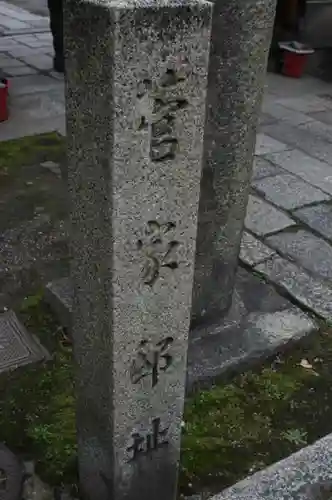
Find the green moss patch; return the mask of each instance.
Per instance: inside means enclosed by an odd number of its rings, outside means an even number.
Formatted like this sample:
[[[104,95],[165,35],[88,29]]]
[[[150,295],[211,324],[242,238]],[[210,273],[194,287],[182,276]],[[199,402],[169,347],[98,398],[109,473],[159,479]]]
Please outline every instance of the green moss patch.
[[[306,340],[304,344],[284,356],[276,357],[259,368],[238,376],[231,381],[195,395],[187,400],[185,408],[180,477],[180,494],[190,494],[200,491],[219,491],[248,475],[290,454],[330,432],[332,419],[332,331],[325,327],[320,334]],[[41,294],[26,298],[22,305],[21,316],[29,330],[35,332],[53,354],[52,360],[43,365],[18,371],[0,379],[0,439],[20,453],[37,461],[38,471],[45,480],[53,484],[67,483],[74,485],[76,481],[76,454],[75,409],[72,355],[62,331],[42,301]]]
[[[200,491],[206,489],[212,492],[219,491],[252,473],[285,457],[332,431],[332,331],[324,329],[322,333],[313,337],[287,355],[275,358],[260,368],[237,376],[232,383],[218,386],[194,396],[187,401],[184,418],[185,424],[182,442],[182,461],[181,488],[183,492]]]
[[[0,143],[0,232],[14,227],[25,221],[33,219],[37,213],[49,213],[52,219],[62,218],[67,215],[66,194],[62,181],[47,169],[41,166],[42,162],[51,161],[61,165],[65,165],[65,139],[56,133],[48,133]]]
[[[62,161],[64,156],[65,147],[63,137],[56,133],[50,133],[38,135],[2,142],[0,142],[0,173],[4,174],[9,173],[12,169],[19,168],[40,162],[50,160],[52,156],[53,161]]]
[[[28,297],[23,303],[20,315],[29,331],[35,333],[52,354],[52,359],[46,363],[20,369],[6,376],[0,376],[0,442],[5,442],[14,450],[27,458],[36,460],[38,471],[45,480],[53,484],[70,483],[76,482],[76,446],[73,368],[71,350],[66,347],[65,338],[61,328],[54,320],[47,307],[43,304],[41,294]]]

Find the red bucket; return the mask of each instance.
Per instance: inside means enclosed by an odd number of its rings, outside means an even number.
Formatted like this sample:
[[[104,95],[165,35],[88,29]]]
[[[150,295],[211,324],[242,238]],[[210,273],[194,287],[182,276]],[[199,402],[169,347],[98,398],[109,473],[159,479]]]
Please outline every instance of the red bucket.
[[[5,121],[7,120],[9,116],[8,107],[8,80],[4,78],[1,78],[0,81],[0,122]]]
[[[283,53],[282,64],[282,73],[286,76],[296,78],[300,78],[303,74],[307,61],[308,55],[314,53],[313,49],[308,47],[303,44],[296,42],[288,42],[286,43],[280,43],[279,46]]]

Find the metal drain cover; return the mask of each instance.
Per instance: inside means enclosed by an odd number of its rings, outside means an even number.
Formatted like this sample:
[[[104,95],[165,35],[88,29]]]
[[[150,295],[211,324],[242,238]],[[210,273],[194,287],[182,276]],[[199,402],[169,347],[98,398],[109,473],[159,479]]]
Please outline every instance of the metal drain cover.
[[[14,312],[11,311],[0,314],[0,373],[15,369],[21,366],[41,361],[47,357],[47,352],[26,330],[20,322]]]

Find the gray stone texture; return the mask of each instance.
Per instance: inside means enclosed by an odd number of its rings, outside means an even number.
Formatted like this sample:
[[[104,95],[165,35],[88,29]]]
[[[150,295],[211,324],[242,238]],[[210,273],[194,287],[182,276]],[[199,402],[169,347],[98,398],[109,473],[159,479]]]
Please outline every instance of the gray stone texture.
[[[263,178],[281,174],[285,172],[280,168],[273,164],[273,163],[262,157],[255,156],[254,158],[253,173],[252,179],[255,180]]]
[[[14,312],[10,311],[0,314],[0,373],[3,372],[10,371],[29,364],[44,361],[48,356],[46,350],[40,345],[36,338],[31,336],[20,322]]]
[[[301,124],[311,121],[313,118],[303,113],[291,110],[275,102],[275,98],[273,101],[266,99],[264,103],[262,108],[264,112],[273,117],[275,122],[280,119],[283,122],[295,127]]]
[[[248,232],[244,231],[242,236],[240,252],[239,258],[246,264],[252,266],[264,261],[273,255],[275,251],[265,245],[259,240]]]
[[[332,246],[324,240],[303,229],[298,229],[300,230],[289,232],[285,232],[268,237],[266,241],[269,245],[277,250],[282,254],[292,258],[306,269],[324,278],[332,279]]]
[[[74,290],[72,331],[77,370],[77,394],[78,453],[82,496],[89,500],[173,499],[176,493],[185,379],[186,359],[194,265],[194,257],[202,158],[207,74],[212,6],[209,2],[94,2],[70,0],[66,4],[65,21],[67,100],[68,179],[72,210],[71,217],[72,278]]]
[[[267,55],[269,47],[275,7],[275,0],[247,0],[244,5],[243,0],[215,0],[214,5],[208,83],[208,88],[204,154],[199,213],[192,315],[193,324],[212,321],[222,316],[229,307],[231,302],[243,226],[252,172],[253,152],[266,70]]]
[[[255,234],[262,236],[276,232],[291,226],[295,225],[295,222],[287,215],[260,198],[256,196],[251,195],[249,199],[245,221],[245,227]]]
[[[274,139],[271,137],[263,133],[258,133],[256,137],[255,154],[258,155],[263,155],[267,154],[282,151],[290,148],[286,144]]]
[[[256,276],[239,266],[237,270],[235,286],[231,308],[217,325],[192,330],[189,339],[186,393],[190,393],[198,388],[211,386],[215,381],[226,374],[240,371],[255,364],[293,342],[313,332],[316,328],[315,323],[287,300],[276,292],[272,286],[265,283]],[[46,296],[56,313],[60,313],[60,321],[64,318],[63,312],[67,307],[66,322],[70,318],[71,298],[69,280],[60,280],[50,285]],[[246,257],[261,263],[271,251],[259,242],[262,247],[257,244],[251,246],[250,252],[246,251]],[[55,301],[62,300],[60,307]],[[50,301],[50,292],[55,293]]]
[[[61,278],[61,279],[48,283],[45,289],[45,298],[52,308],[56,314],[60,321],[63,326],[69,330],[71,329],[71,319],[73,304],[73,291],[71,281],[67,278]]]
[[[282,288],[300,304],[311,310],[319,316],[327,320],[331,321],[332,317],[332,290],[327,283],[317,278],[311,276],[302,269],[293,263],[278,256],[256,266],[255,270],[261,273],[271,281]]]
[[[188,354],[187,381],[187,392],[191,392],[197,388],[208,387],[227,374],[241,371],[252,366],[273,354],[280,351],[290,344],[317,330],[317,326],[313,320],[276,292],[272,286],[265,283],[257,277],[239,267],[237,273],[235,290],[231,308],[219,324],[196,329],[191,332]]]
[[[296,127],[291,126],[286,123],[279,122],[275,124],[264,126],[263,129],[265,133],[278,140],[287,144],[289,149],[294,148],[302,149],[304,152],[313,157],[332,165],[332,144],[324,139],[324,138],[313,135],[311,131],[298,126]]]
[[[261,194],[263,194],[265,199],[282,208],[290,210],[317,202],[326,201],[330,199],[330,198],[327,194],[296,177],[289,174],[285,174],[259,180],[253,183],[253,187]]]
[[[332,240],[332,205],[328,204],[320,204],[309,207],[306,207],[295,211],[294,215],[306,224],[312,229],[326,238]]]
[[[332,489],[332,433],[322,439],[279,462],[249,477],[218,494],[210,498],[210,500],[288,500],[294,499],[299,500],[330,500]]]
[[[311,113],[310,112],[310,117],[311,117],[316,120],[320,121],[323,123],[330,125],[332,125],[332,110],[329,110],[325,111],[319,111]]]
[[[300,128],[305,130],[308,131],[315,136],[320,139],[326,140],[326,141],[331,143],[332,141],[332,125],[327,124],[316,120],[312,120],[308,122],[300,125]]]
[[[332,195],[332,173],[331,166],[325,162],[319,160],[310,156],[302,151],[297,149],[267,155],[267,159],[291,173],[296,175],[314,186],[331,195]]]
[[[297,97],[295,96],[290,97],[288,96],[277,100],[279,104],[295,111],[303,113],[310,113],[332,109],[332,102],[330,98],[326,96],[322,95],[305,95]]]

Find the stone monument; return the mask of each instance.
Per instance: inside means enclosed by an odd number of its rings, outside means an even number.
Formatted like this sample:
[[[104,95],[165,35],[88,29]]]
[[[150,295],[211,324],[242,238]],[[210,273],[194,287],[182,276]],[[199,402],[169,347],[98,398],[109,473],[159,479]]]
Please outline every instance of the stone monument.
[[[83,497],[88,500],[156,500],[172,500],[176,492],[186,365],[187,341],[190,318],[197,218],[202,159],[204,119],[212,5],[204,0],[181,1],[104,1],[94,2],[69,0],[66,6],[65,32],[67,93],[68,179],[71,207],[71,238],[73,298],[72,331],[77,371],[77,416],[80,483]]]
[[[251,177],[254,145],[266,70],[267,57],[269,49],[275,8],[275,0],[214,0],[209,68],[203,168],[198,224],[192,319],[193,327],[209,323],[218,322],[228,310],[231,304]]]

